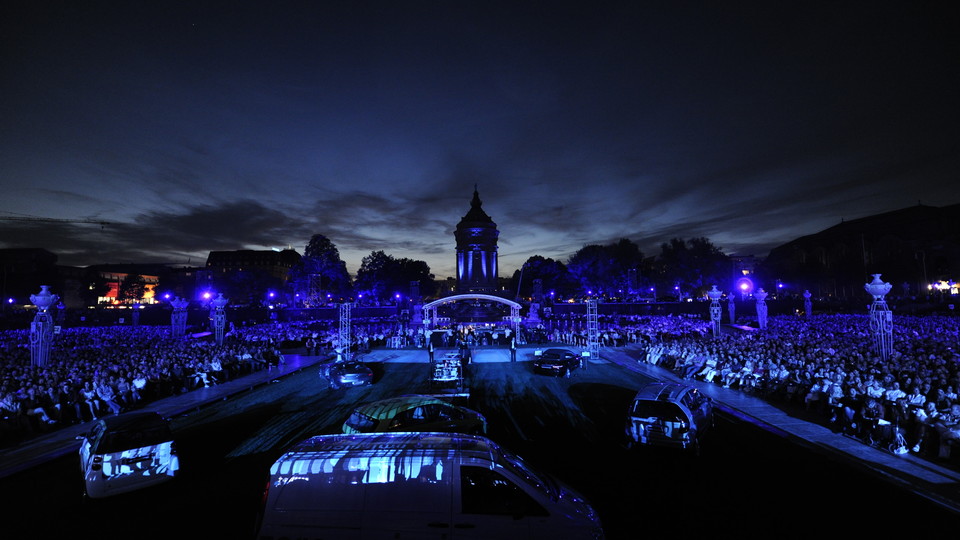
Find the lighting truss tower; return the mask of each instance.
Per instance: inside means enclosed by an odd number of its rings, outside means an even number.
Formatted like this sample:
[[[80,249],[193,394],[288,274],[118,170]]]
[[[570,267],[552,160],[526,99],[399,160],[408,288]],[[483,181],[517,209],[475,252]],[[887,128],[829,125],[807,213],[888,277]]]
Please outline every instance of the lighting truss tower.
[[[342,303],[339,309],[339,318],[340,322],[339,326],[338,347],[341,348],[343,360],[350,360],[351,327],[351,303]]]
[[[322,285],[322,274],[310,274],[308,282],[307,301],[311,307],[318,307],[324,304],[322,296],[323,292]]]
[[[587,323],[588,327],[587,344],[587,348],[591,358],[599,358],[599,334],[598,311],[598,304],[595,298],[587,299]]]

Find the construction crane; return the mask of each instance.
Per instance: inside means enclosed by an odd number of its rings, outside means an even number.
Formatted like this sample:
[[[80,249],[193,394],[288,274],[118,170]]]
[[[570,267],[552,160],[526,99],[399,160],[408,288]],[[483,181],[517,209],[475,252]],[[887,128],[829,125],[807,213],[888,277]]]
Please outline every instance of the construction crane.
[[[113,224],[111,222],[89,219],[70,219],[48,218],[32,216],[0,216],[0,221],[15,221],[38,222],[50,222],[73,223],[77,223],[98,224],[102,227]]]

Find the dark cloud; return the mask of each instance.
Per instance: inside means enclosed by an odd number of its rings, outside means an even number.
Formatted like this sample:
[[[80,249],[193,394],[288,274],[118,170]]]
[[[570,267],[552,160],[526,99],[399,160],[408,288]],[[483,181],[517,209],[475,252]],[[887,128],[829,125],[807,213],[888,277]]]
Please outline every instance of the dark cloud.
[[[217,1],[164,4],[7,2],[0,10],[0,217],[18,215],[111,221],[109,226],[0,220],[0,247],[46,247],[70,265],[119,261],[203,261],[210,250],[304,247],[314,233],[331,238],[352,272],[372,250],[425,261],[439,278],[454,275],[454,226],[467,211],[476,184],[487,212],[500,228],[500,272],[507,276],[533,254],[563,260],[585,245],[631,238],[650,256],[668,239],[706,236],[729,253],[764,255],[773,247],[849,219],[914,205],[956,204],[958,81],[957,8],[946,3],[823,4],[602,2],[598,4],[475,2],[226,3]]]

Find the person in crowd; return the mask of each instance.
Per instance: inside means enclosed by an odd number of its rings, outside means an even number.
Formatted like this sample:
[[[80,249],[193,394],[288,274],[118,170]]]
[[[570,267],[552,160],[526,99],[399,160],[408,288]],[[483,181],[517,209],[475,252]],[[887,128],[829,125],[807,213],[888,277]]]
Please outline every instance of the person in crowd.
[[[60,388],[56,385],[51,383],[45,386],[39,393],[39,398],[42,406],[47,412],[49,416],[53,419],[55,424],[62,422],[64,417],[61,407]]]
[[[859,427],[858,432],[858,436],[869,444],[874,445],[878,443],[881,438],[880,427],[882,422],[890,423],[884,420],[885,412],[879,400],[868,396],[863,406],[859,412],[859,416],[857,423]]]
[[[91,382],[88,379],[81,390],[81,394],[84,404],[89,412],[89,419],[94,420],[98,419],[102,413],[103,409],[103,404]]]
[[[960,404],[954,403],[948,411],[940,414],[937,419],[933,422],[933,427],[938,436],[938,458],[942,460],[950,460],[952,447],[960,442]]]
[[[118,376],[110,376],[111,385],[115,390],[116,400],[124,410],[129,410],[133,405],[135,401],[132,394],[132,385],[126,375],[122,374]]]
[[[133,375],[131,382],[131,393],[135,406],[139,405],[142,401],[151,401],[152,399],[151,389],[148,387],[150,382],[143,370],[138,369]]]
[[[824,403],[825,379],[819,378],[814,380],[813,384],[809,387],[805,396],[804,397],[804,405],[807,411],[822,412]]]
[[[96,394],[101,403],[110,410],[113,414],[119,414],[123,411],[121,405],[117,402],[116,393],[110,382],[106,376],[101,376],[97,381],[95,388]]]
[[[209,363],[205,365],[208,369],[208,373],[214,384],[228,380],[227,379],[227,374],[220,357],[220,355],[215,355],[209,359]]]
[[[50,416],[48,411],[44,407],[34,386],[29,386],[23,398],[21,398],[21,404],[25,415],[38,427],[42,424],[54,424],[55,420]]]
[[[0,425],[4,434],[10,433],[17,434],[24,431],[28,428],[20,401],[13,392],[7,391],[3,391],[0,395]]]
[[[908,442],[911,446],[911,451],[916,454],[922,453],[930,448],[935,446],[934,441],[937,435],[935,428],[936,423],[939,421],[940,413],[937,409],[935,401],[927,401],[922,408],[915,413],[914,418],[913,430],[908,434]]]
[[[80,423],[84,420],[83,411],[83,400],[77,387],[69,381],[63,381],[61,385],[59,396],[60,400],[61,422],[67,425]]]

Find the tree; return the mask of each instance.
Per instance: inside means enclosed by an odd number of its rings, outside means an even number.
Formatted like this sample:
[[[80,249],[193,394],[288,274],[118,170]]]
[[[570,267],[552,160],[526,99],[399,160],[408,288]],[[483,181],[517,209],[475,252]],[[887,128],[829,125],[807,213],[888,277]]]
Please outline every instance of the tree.
[[[545,296],[549,297],[552,291],[557,298],[566,298],[577,295],[579,288],[578,283],[562,262],[540,256],[535,255],[527,259],[520,269],[515,271],[511,279],[510,290],[519,291],[518,296],[525,297],[532,297],[534,280],[540,279],[542,283],[542,291]]]
[[[326,295],[331,294],[338,297],[352,294],[352,286],[345,262],[341,260],[339,252],[335,245],[326,237],[319,234],[314,234],[306,246],[301,262],[290,271],[290,286],[305,296],[310,297],[314,293]],[[323,302],[317,298],[310,298],[315,302]]]
[[[657,280],[661,287],[672,290],[677,286],[681,295],[703,296],[712,285],[728,283],[730,279],[730,258],[706,238],[699,237],[686,240],[677,237],[661,245],[661,253],[656,263]]]
[[[385,301],[399,294],[406,296],[411,282],[415,281],[419,282],[421,295],[428,296],[436,293],[436,284],[428,266],[425,262],[403,258],[397,259],[381,251],[375,251],[363,258],[354,282],[355,290],[368,298]]]
[[[127,274],[120,283],[118,287],[118,296],[117,300],[122,303],[131,303],[138,302],[143,299],[146,288],[145,281],[142,275],[138,274]]]
[[[629,239],[622,238],[615,242],[605,245],[592,244],[583,247],[568,260],[567,267],[572,275],[578,280],[585,293],[587,290],[596,295],[619,296],[628,288],[631,270],[637,270],[643,263],[643,255],[638,246]]]

